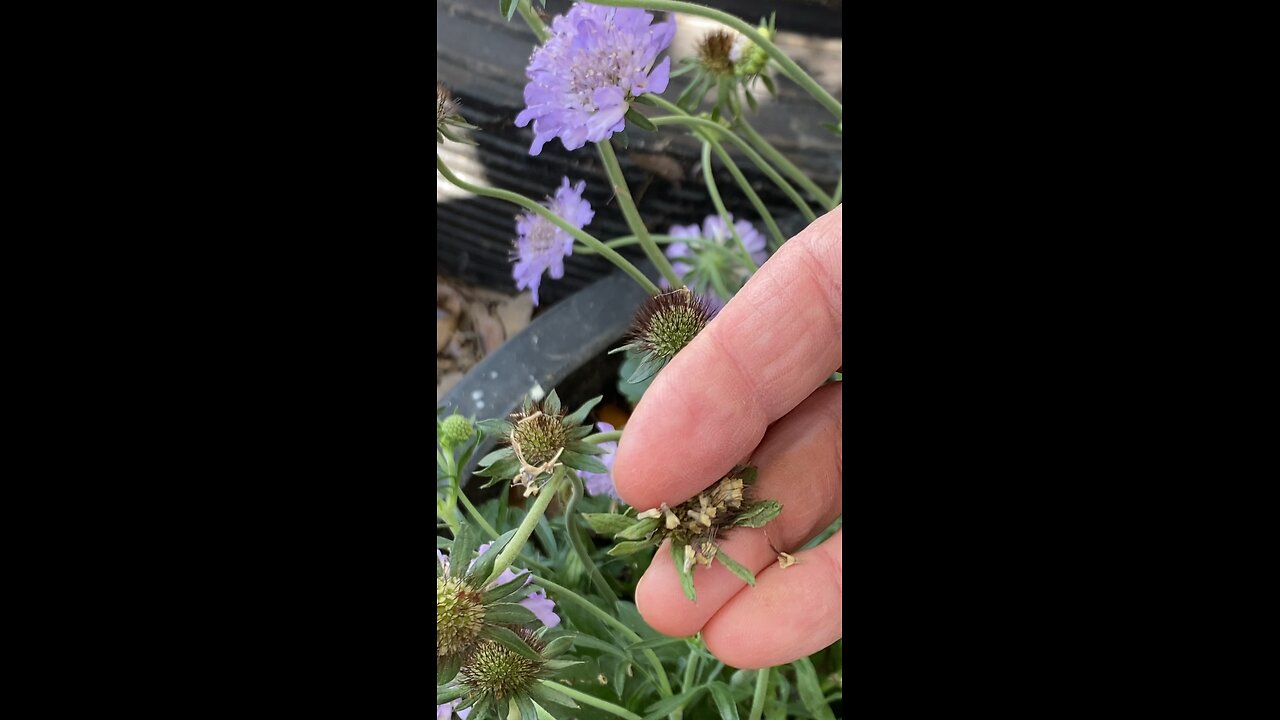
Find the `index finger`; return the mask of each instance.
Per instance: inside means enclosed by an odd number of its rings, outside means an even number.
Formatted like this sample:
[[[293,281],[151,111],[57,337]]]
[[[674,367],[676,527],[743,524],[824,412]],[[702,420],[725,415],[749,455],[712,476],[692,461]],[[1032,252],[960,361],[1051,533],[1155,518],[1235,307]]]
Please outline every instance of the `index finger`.
[[[842,206],[838,206],[805,229],[770,258],[708,326],[662,370],[643,396],[620,441],[613,470],[616,487],[623,500],[640,509],[676,504],[698,493],[749,456],[764,435],[767,426],[793,409],[841,365]]]

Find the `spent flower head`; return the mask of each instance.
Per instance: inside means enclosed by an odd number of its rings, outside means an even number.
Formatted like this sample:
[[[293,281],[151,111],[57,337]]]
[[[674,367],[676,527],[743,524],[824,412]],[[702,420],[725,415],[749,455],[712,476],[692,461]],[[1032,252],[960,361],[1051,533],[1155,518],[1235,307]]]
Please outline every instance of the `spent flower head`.
[[[695,600],[691,571],[697,565],[710,565],[715,559],[749,584],[754,584],[754,575],[723,552],[719,544],[731,529],[737,527],[761,527],[776,517],[781,511],[781,505],[772,500],[755,501],[751,496],[750,488],[756,477],[756,467],[737,466],[718,481],[694,497],[673,507],[665,505],[639,513],[630,525],[614,536],[621,541],[610,550],[610,555],[623,555],[638,551],[669,538],[677,571],[681,578],[683,589],[690,600]]]
[[[476,475],[492,478],[483,488],[509,479],[514,486],[525,486],[525,496],[536,495],[549,478],[563,466],[593,472],[607,472],[608,468],[593,456],[602,454],[605,450],[582,440],[593,430],[589,424],[583,424],[588,413],[602,398],[598,395],[567,415],[563,411],[558,395],[553,389],[540,403],[526,398],[523,407],[506,419],[482,421],[479,425],[483,432],[506,445],[482,458],[478,464],[483,467]]]
[[[652,15],[640,9],[604,7],[578,2],[565,15],[554,18],[547,41],[534,51],[526,72],[529,81],[523,92],[527,107],[515,119],[520,128],[533,121],[534,138],[529,154],[539,155],[545,143],[558,136],[567,150],[579,149],[587,142],[601,142],[625,127],[624,118],[635,98],[646,93],[663,93],[669,81],[670,57],[655,65],[658,54],[670,45],[676,27],[673,19],[654,24]]]
[[[702,225],[672,226],[668,234],[685,240],[669,244],[665,254],[671,259],[674,271],[689,285],[706,297],[708,304],[718,312],[751,276],[752,272],[744,261],[729,226],[719,214],[706,216]],[[731,213],[728,218],[752,260],[758,268],[768,259],[766,238],[747,220],[734,221]],[[664,287],[670,286],[664,278],[662,282]],[[721,297],[721,293],[728,293],[729,297]]]
[[[458,712],[471,710],[480,718],[499,717],[538,718],[534,702],[543,705],[554,703],[577,708],[573,700],[538,681],[552,677],[556,672],[579,662],[555,659],[570,647],[572,639],[566,636],[547,642],[542,638],[545,630],[533,631],[526,628],[513,627],[477,643],[470,651],[454,681],[446,686],[437,685],[437,700],[450,699]]]
[[[473,130],[478,128],[465,120],[459,113],[460,101],[454,97],[448,87],[443,82],[437,81],[437,143],[443,143],[446,138],[455,142],[473,145],[478,144],[459,134],[452,128],[460,128]]]
[[[519,290],[530,289],[534,306],[539,304],[538,292],[543,272],[547,272],[553,280],[564,277],[564,258],[572,254],[574,238],[566,231],[540,215],[527,211],[517,217],[517,238],[515,242],[515,263],[512,274]],[[580,229],[592,221],[595,212],[582,196],[585,187],[585,180],[573,184],[564,176],[561,185],[545,205],[554,213],[574,227]]]
[[[715,312],[705,297],[696,294],[687,287],[647,298],[637,313],[628,335],[630,342],[609,352],[633,351],[641,356],[640,364],[627,382],[638,383],[653,377],[709,323]]]

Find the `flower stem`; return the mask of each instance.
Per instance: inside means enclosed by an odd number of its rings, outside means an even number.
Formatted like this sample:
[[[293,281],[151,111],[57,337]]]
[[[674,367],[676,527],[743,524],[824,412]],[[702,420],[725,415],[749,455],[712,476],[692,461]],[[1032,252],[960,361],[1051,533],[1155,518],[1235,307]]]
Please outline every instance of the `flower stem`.
[[[728,153],[718,141],[708,138],[714,151],[732,175],[768,228],[775,244],[774,249],[781,246],[786,240],[772,215],[758,195],[750,185],[744,175]]]
[[[566,533],[572,547],[586,569],[593,583],[600,592],[602,596],[609,600],[611,607],[616,606],[617,596],[604,578],[596,564],[591,558],[580,535],[575,509],[578,502],[583,495],[583,484],[579,475],[575,472],[568,472],[568,477],[571,487],[571,495],[564,512]]]
[[[559,489],[564,472],[564,467],[560,466],[550,480],[542,487],[537,499],[531,507],[512,538],[496,559],[490,575],[485,584],[491,583],[512,564],[533,532],[535,527]]]
[[[743,132],[747,140],[753,144],[759,151],[779,169],[790,177],[805,190],[822,203],[827,210],[835,207],[832,198],[826,193],[804,173],[776,149],[749,124],[744,116],[738,118],[737,125]]]
[[[765,701],[772,676],[773,668],[764,668],[757,671],[756,683],[748,720],[760,720],[764,709]]]
[[[636,7],[652,10],[684,13],[704,17],[721,22],[745,36],[777,62],[782,72],[805,89],[838,119],[842,121],[842,105],[773,43],[754,28],[737,17],[716,9],[678,0],[592,0],[595,4],[619,7]]]
[[[488,523],[471,502],[464,493],[459,490],[457,499],[461,500],[464,506],[472,518],[490,538],[492,540],[496,540],[499,536],[495,529]]]
[[[608,259],[625,272],[653,296],[662,291],[629,261],[611,248],[606,247],[601,241],[566,222],[553,212],[523,195],[509,191],[475,185],[461,180],[450,170],[441,158],[437,154],[437,169],[445,179],[461,189],[474,194],[503,200],[527,209],[543,217]]]
[[[733,221],[724,204],[714,178],[711,162],[711,143],[704,140],[701,154],[704,179],[708,192],[717,211],[736,243],[744,260],[752,273],[758,271],[759,267],[754,261],[734,225]],[[726,301],[730,298],[726,297]]]
[[[618,619],[595,604],[572,591],[547,579],[542,575],[536,575],[533,581],[548,591],[554,592],[563,599],[570,600],[614,628],[631,643],[643,641],[641,637]],[[673,693],[666,672],[653,650],[647,648],[642,651],[654,669],[660,694],[664,697],[671,697]]]
[[[611,182],[621,210],[631,230],[637,237],[648,258],[659,270],[671,285],[672,289],[683,288],[683,282],[676,274],[670,262],[653,241],[643,223],[630,192],[616,155],[613,150],[610,141],[607,139],[596,144]]]
[[[534,33],[539,42],[545,41],[549,33],[541,19],[533,9],[530,0],[519,0],[517,10],[520,14],[522,18]]]
[[[643,720],[642,716],[599,698],[587,694],[568,686],[563,685],[547,679],[541,679],[539,682],[560,692],[582,703],[611,713],[628,720]]]
[[[629,246],[638,244],[638,238],[634,235],[626,235],[603,242],[605,246],[611,248],[616,248]],[[669,244],[679,242],[687,242],[688,238],[666,235],[650,235],[651,239],[658,244]],[[585,247],[579,250],[582,254],[595,254],[595,250]]]
[[[608,432],[601,432],[586,436],[583,441],[598,444],[605,442],[616,441],[620,439],[622,435],[622,431],[610,431]]]

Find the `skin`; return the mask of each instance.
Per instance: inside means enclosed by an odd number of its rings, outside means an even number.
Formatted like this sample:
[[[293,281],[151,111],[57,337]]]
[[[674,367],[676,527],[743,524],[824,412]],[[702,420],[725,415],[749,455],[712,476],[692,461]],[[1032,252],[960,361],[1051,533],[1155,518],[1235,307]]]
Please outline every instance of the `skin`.
[[[784,508],[778,518],[761,529],[736,528],[720,543],[724,552],[756,573],[757,585],[751,588],[718,563],[694,570],[697,603],[686,600],[665,543],[637,588],[637,606],[649,625],[668,635],[686,636],[701,632],[708,649],[728,665],[748,670],[786,663],[826,647],[842,635],[842,530],[811,551],[794,552],[841,515],[842,502],[842,384],[821,386],[842,364],[842,205],[823,216],[782,247],[719,314],[656,378],[628,423],[612,471],[621,498],[640,509],[677,504],[697,494],[745,459],[760,467],[753,497],[776,499]],[[798,564],[781,569],[771,545],[797,556]]]

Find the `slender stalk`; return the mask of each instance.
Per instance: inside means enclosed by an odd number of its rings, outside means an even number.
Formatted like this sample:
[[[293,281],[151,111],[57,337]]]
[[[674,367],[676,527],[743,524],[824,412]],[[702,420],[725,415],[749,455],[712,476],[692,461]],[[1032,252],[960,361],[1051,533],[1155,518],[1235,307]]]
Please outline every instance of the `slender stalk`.
[[[662,291],[629,261],[594,237],[571,225],[545,207],[522,195],[513,192],[471,184],[458,178],[437,154],[437,169],[448,181],[461,189],[474,194],[503,200],[532,211],[551,222],[608,259],[625,272],[648,292],[655,295]]]
[[[486,583],[491,583],[506,569],[512,564],[533,532],[535,527],[559,489],[564,473],[564,467],[560,466],[552,477],[542,488],[537,498],[512,538],[496,559],[493,569]]]
[[[563,599],[572,601],[615,629],[631,643],[641,642],[642,638],[618,619],[595,604],[572,591],[547,579],[542,574],[534,577],[534,582],[548,591],[554,592]],[[671,697],[673,693],[665,671],[655,653],[650,649],[643,649],[643,653],[653,667],[658,683],[659,693],[664,697]]]
[[[548,30],[531,6],[530,0],[519,0],[517,10],[522,18],[534,33],[539,42],[545,41],[549,34]]]
[[[760,269],[751,257],[724,204],[713,176],[713,169],[711,163],[711,142],[704,140],[701,157],[705,183],[714,206],[741,252],[742,258],[753,273]]]
[[[725,165],[766,225],[775,243],[775,249],[780,246],[786,241],[770,212],[758,195],[750,185],[736,163],[718,142],[708,139],[721,162]]]
[[[610,141],[607,139],[596,144],[605,168],[613,187],[620,208],[629,227],[636,236],[649,259],[659,270],[675,290],[683,287],[683,283],[676,274],[670,262],[653,241],[644,225],[630,192],[616,155],[613,150]]]
[[[598,444],[605,442],[616,441],[620,439],[622,435],[622,431],[611,431],[609,432],[601,432],[586,436],[583,441]]]
[[[638,244],[638,238],[634,235],[626,235],[603,242],[605,246],[611,248],[616,248],[629,246]],[[653,241],[658,244],[669,244],[679,242],[686,242],[688,238],[666,235],[658,235],[654,234],[650,236]],[[578,251],[582,254],[596,254],[592,248],[583,247]]]
[[[772,42],[747,23],[734,16],[719,10],[679,0],[592,0],[594,4],[619,7],[636,7],[652,10],[684,13],[713,19],[731,27],[745,36],[775,60],[784,73],[813,96],[838,119],[842,120],[842,105]]]
[[[568,686],[563,685],[550,680],[542,679],[539,682],[560,692],[582,703],[605,711],[628,720],[643,720],[642,716],[611,703]]]
[[[803,172],[775,148],[748,123],[745,117],[739,117],[736,124],[744,133],[747,139],[768,159],[778,168],[789,176],[805,190],[818,200],[828,209],[834,207],[831,196],[826,193]]]
[[[748,720],[760,720],[764,709],[765,701],[772,676],[773,668],[765,668],[757,671],[756,683],[751,707],[748,716]]]
[[[583,495],[583,483],[577,472],[568,472],[568,478],[571,484],[571,495],[564,512],[566,533],[573,549],[587,570],[588,574],[598,591],[609,601],[611,607],[615,607],[618,598],[601,573],[596,563],[592,560],[579,532],[578,521],[575,511],[577,503]]]
[[[499,536],[495,529],[488,523],[471,502],[464,493],[458,490],[458,499],[461,501],[471,517],[492,540],[496,540]]]

